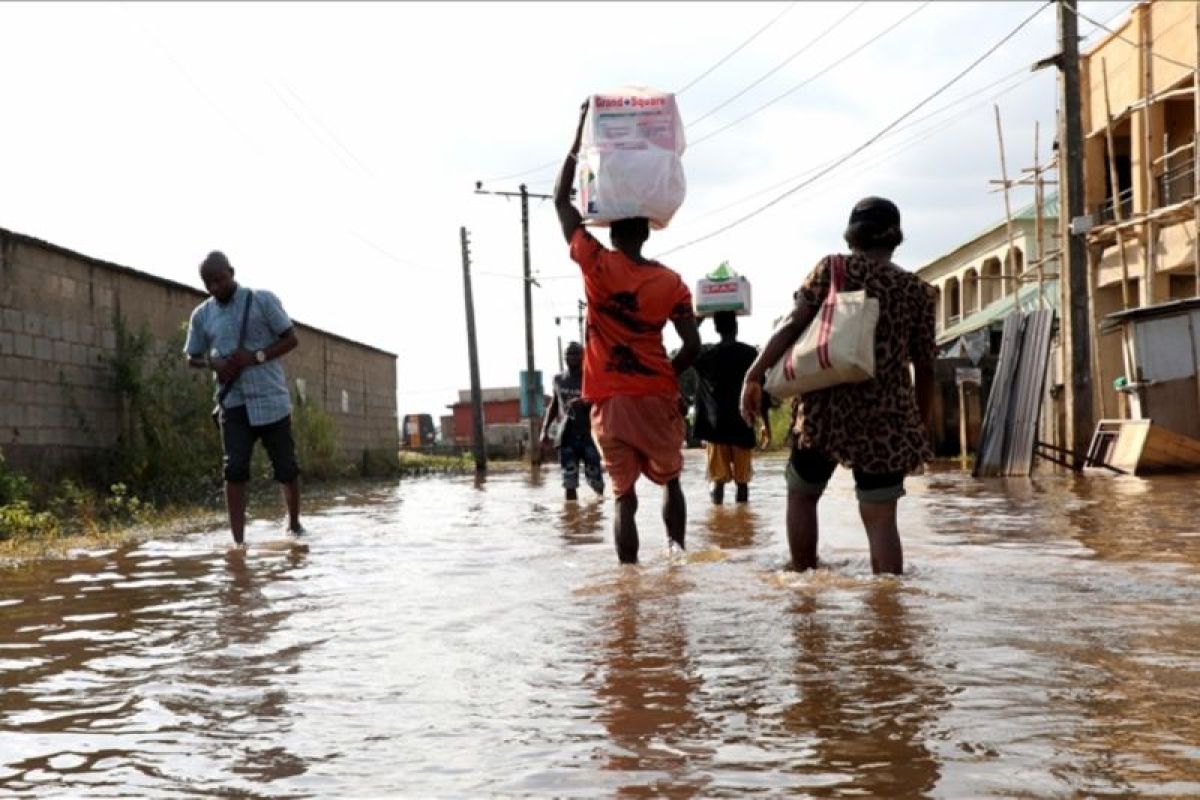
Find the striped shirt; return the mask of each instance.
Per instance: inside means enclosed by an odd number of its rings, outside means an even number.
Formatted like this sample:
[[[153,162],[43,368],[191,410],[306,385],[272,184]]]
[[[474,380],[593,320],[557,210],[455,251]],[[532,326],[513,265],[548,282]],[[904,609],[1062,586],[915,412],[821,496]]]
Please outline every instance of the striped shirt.
[[[196,307],[191,316],[185,350],[187,356],[202,359],[206,354],[216,358],[227,358],[236,351],[247,300],[252,300],[243,347],[252,352],[268,347],[294,326],[275,294],[264,290],[254,291],[253,295],[244,287],[239,286],[228,303],[222,304],[211,297]],[[291,412],[291,399],[282,363],[277,359],[243,369],[223,403],[226,409],[245,404],[251,426],[267,425],[287,417]],[[214,398],[219,390],[218,385],[214,390]]]

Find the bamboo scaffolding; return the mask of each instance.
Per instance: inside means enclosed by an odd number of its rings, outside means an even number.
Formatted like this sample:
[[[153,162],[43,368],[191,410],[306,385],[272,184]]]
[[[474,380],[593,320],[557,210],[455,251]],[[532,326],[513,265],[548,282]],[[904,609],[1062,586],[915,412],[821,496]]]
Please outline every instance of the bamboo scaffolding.
[[[998,104],[994,104],[994,109],[999,149],[999,156],[1002,178],[1004,182],[1004,201],[1008,247],[1007,257],[1009,272],[1016,277],[1015,241],[1009,193],[1009,182],[1007,173],[1005,151],[1000,111]],[[1014,310],[1020,310],[1019,291],[1014,291]]]
[[[1155,244],[1157,236],[1155,220],[1148,217],[1142,233],[1144,254],[1143,275],[1140,287],[1138,306],[1149,305],[1155,303],[1154,278],[1155,272],[1156,250]],[[1155,196],[1155,182],[1151,161],[1154,150],[1151,117],[1152,103],[1148,103],[1142,115],[1142,126],[1144,130],[1144,155],[1141,160],[1145,185],[1144,207],[1152,209],[1156,207]],[[1151,16],[1147,7],[1142,19],[1143,92],[1149,97],[1154,96],[1153,69],[1153,43],[1152,34],[1148,22]]]
[[[1188,142],[1161,156],[1154,159],[1151,163],[1156,166],[1161,163],[1167,161],[1176,156],[1193,148],[1194,144],[1193,142]]]
[[[1106,138],[1107,163],[1113,201],[1114,216],[1118,224],[1124,222],[1124,213],[1121,200],[1121,192],[1115,158],[1115,149],[1113,133],[1113,120],[1110,101],[1108,76],[1106,64],[1106,60],[1102,58],[1101,61],[1106,120],[1105,134]],[[1122,299],[1122,310],[1129,309],[1129,267],[1124,240],[1120,227],[1117,231],[1117,245],[1121,259],[1122,275],[1121,293]]]
[[[1034,262],[1037,266],[1038,284],[1038,310],[1044,309],[1045,303],[1043,293],[1044,288],[1043,243],[1043,235],[1044,187],[1042,174],[1039,169],[1040,123],[1035,120],[1034,139],[1033,173],[1035,177],[1035,233]]]

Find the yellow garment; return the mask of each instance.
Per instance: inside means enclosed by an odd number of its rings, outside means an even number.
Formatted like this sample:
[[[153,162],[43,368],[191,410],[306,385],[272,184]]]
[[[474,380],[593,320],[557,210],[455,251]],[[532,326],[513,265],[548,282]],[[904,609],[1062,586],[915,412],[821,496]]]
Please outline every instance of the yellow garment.
[[[736,483],[749,483],[752,477],[752,462],[753,450],[749,448],[744,448],[731,445],[708,443],[706,447],[707,455],[707,474],[710,481],[725,483],[732,481]]]

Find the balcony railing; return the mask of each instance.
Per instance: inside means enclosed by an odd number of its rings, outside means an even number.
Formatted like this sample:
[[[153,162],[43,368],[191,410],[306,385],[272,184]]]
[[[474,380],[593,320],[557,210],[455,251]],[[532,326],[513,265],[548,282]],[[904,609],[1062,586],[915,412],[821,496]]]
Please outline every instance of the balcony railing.
[[[1116,220],[1116,202],[1117,198],[1109,197],[1095,211],[1097,222],[1111,222]],[[1133,190],[1131,186],[1118,194],[1122,219],[1128,219],[1133,213]]]
[[[1191,199],[1195,194],[1195,176],[1194,163],[1190,160],[1172,169],[1166,170],[1158,179],[1158,197],[1160,206],[1170,206]]]

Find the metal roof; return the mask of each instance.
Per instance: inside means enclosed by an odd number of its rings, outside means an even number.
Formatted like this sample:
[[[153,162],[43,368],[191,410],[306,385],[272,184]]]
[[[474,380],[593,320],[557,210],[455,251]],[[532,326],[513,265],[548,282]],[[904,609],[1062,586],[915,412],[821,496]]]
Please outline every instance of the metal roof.
[[[1112,313],[1106,316],[1099,327],[1102,334],[1110,333],[1120,328],[1123,323],[1129,321],[1138,321],[1158,317],[1172,316],[1177,314],[1189,312],[1196,309],[1200,309],[1200,297],[1174,300],[1149,306],[1143,306]]]

